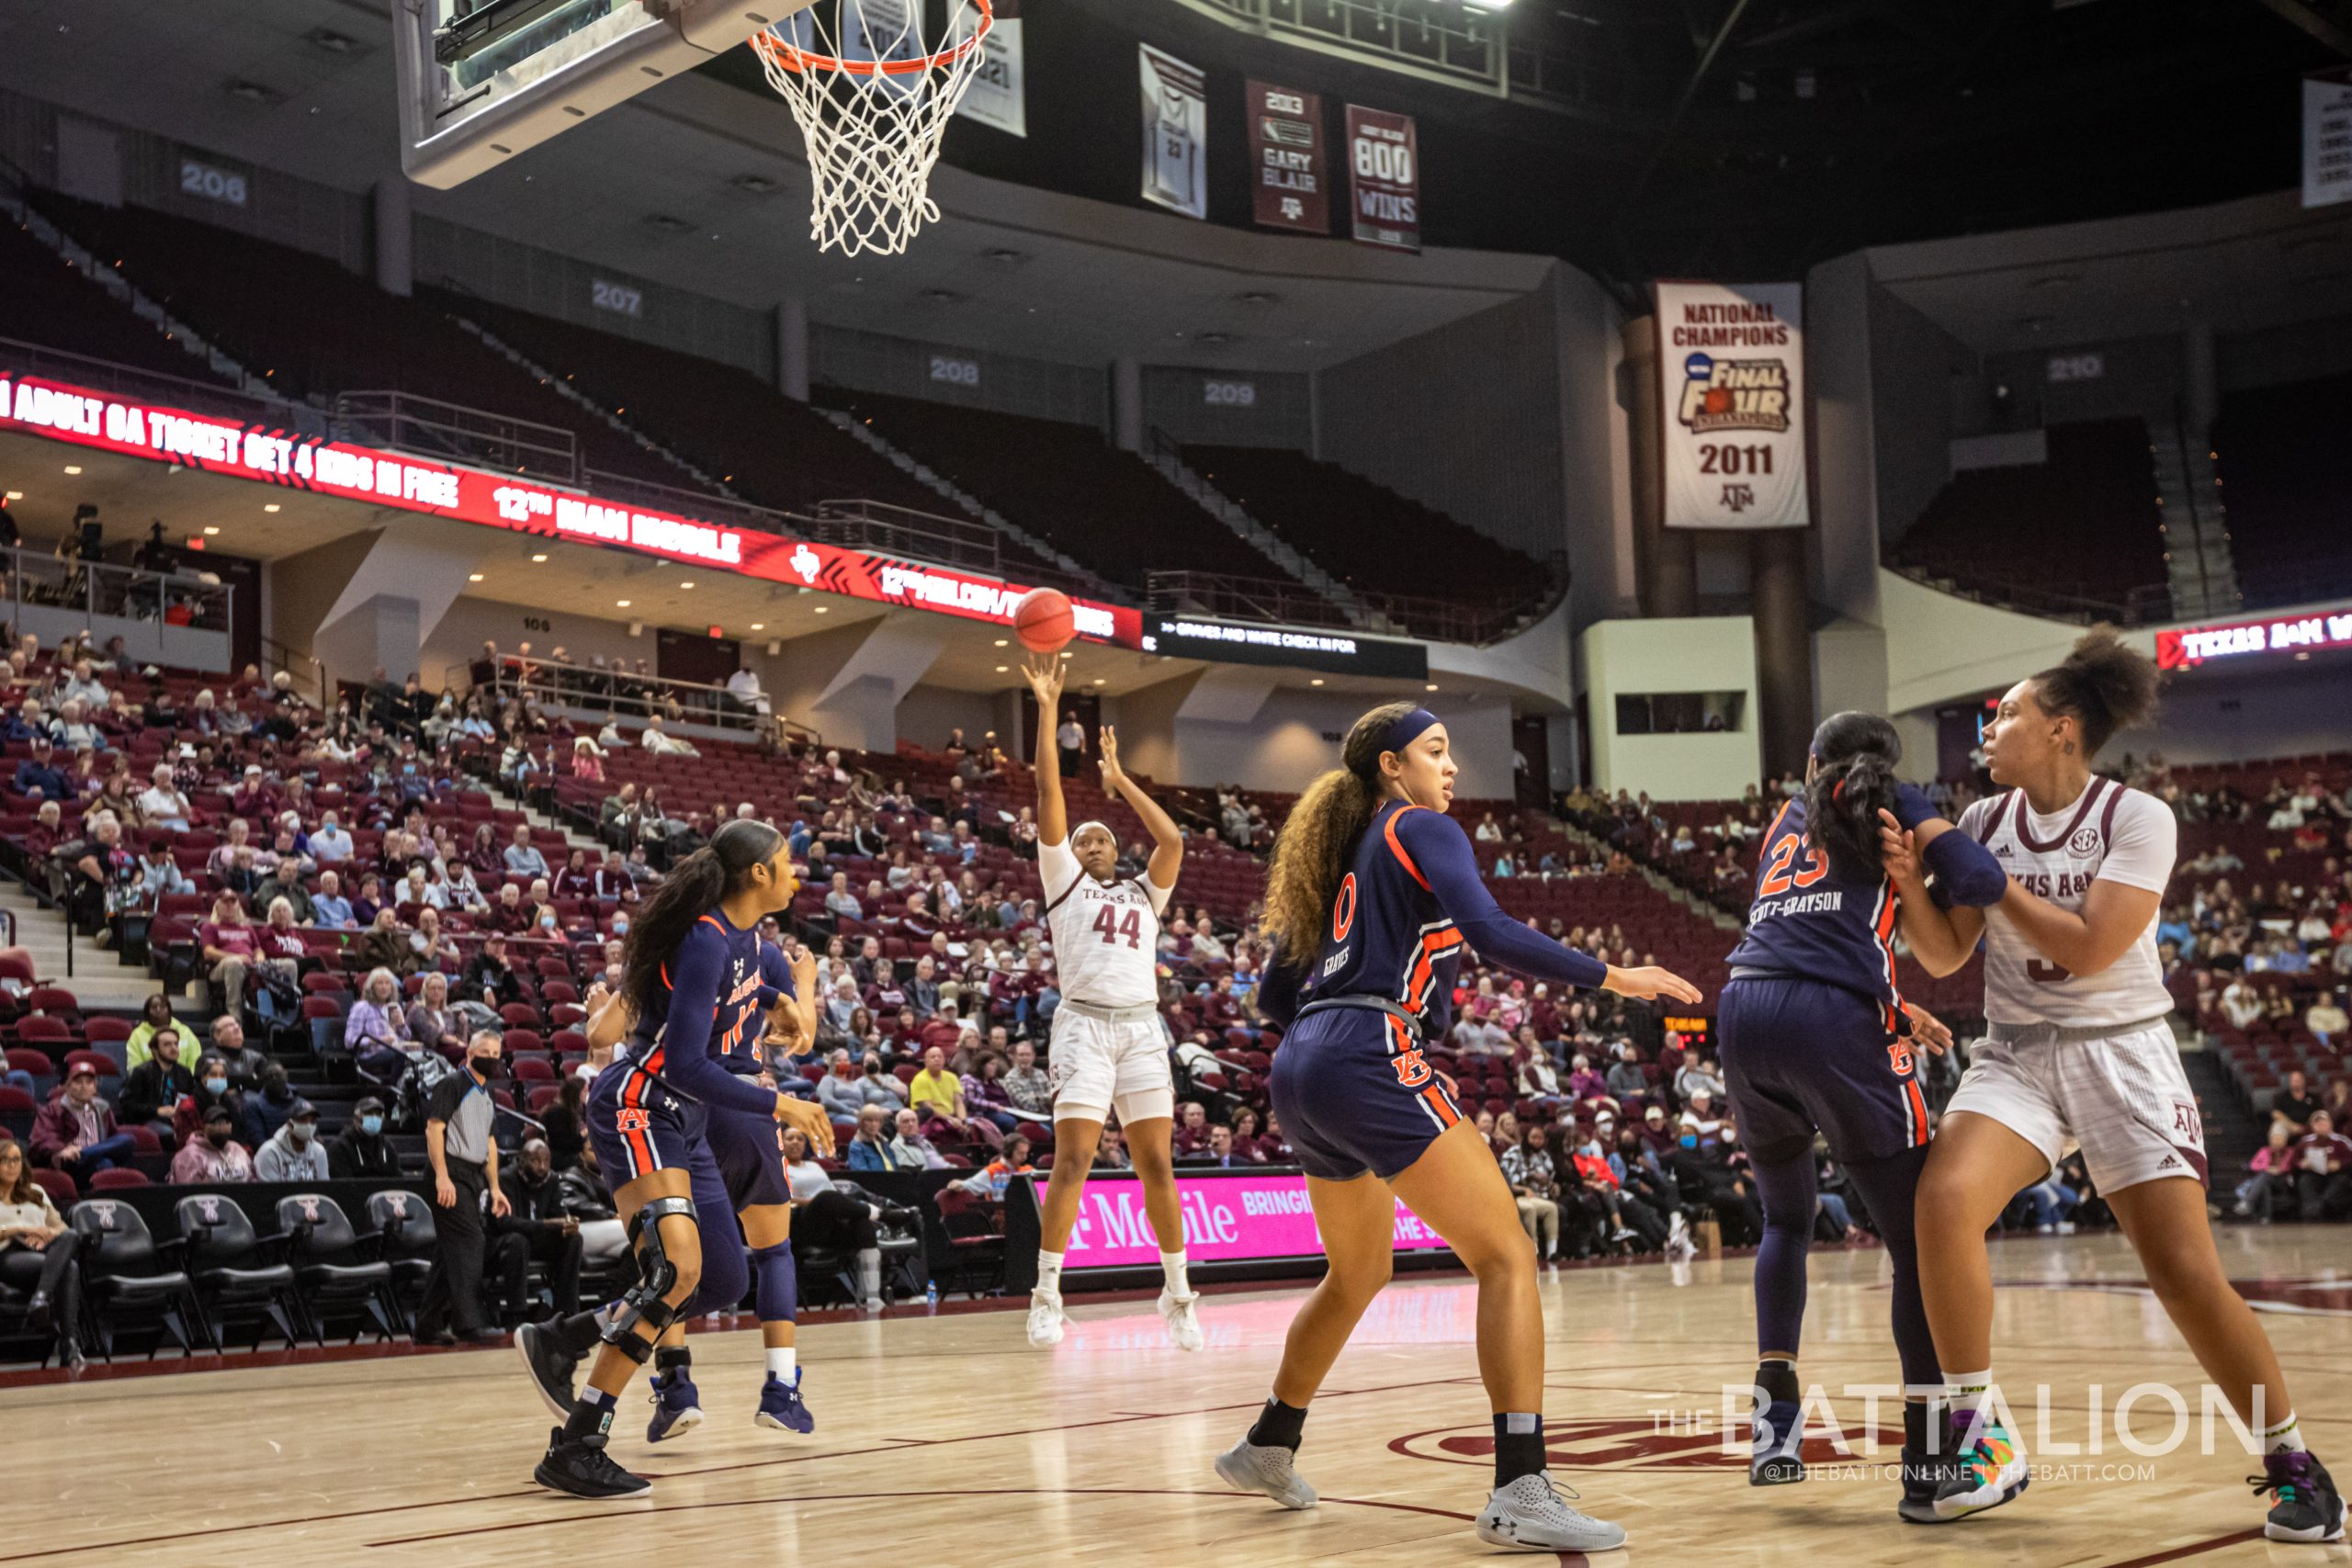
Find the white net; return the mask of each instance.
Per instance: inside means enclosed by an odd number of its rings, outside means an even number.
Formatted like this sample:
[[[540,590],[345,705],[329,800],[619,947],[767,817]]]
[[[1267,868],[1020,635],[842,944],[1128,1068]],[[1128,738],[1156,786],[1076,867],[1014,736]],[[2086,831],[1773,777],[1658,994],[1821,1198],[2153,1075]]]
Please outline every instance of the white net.
[[[788,104],[806,139],[813,181],[811,235],[819,247],[846,254],[902,253],[925,222],[940,217],[927,188],[946,126],[986,58],[983,39],[994,18],[990,0],[944,0],[944,26],[926,35],[924,0],[818,0],[815,4],[752,39],[769,81]]]

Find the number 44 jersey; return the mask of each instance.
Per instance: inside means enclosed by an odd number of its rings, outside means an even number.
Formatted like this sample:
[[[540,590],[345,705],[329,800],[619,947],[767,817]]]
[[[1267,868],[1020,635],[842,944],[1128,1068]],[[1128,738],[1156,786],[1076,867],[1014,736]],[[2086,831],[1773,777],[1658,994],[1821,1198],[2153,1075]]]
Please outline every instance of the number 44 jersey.
[[[1103,1009],[1157,1005],[1156,970],[1161,915],[1173,890],[1154,886],[1147,874],[1102,883],[1086,872],[1067,840],[1039,844],[1039,863],[1057,984],[1062,996]]]

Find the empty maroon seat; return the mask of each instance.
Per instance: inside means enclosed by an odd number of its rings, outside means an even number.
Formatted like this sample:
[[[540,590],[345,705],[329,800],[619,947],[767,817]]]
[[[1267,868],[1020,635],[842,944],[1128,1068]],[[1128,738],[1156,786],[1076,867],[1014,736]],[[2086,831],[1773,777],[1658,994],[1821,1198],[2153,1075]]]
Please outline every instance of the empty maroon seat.
[[[90,1184],[92,1190],[144,1187],[150,1185],[148,1177],[138,1169],[127,1168],[114,1168],[99,1171],[93,1176]]]

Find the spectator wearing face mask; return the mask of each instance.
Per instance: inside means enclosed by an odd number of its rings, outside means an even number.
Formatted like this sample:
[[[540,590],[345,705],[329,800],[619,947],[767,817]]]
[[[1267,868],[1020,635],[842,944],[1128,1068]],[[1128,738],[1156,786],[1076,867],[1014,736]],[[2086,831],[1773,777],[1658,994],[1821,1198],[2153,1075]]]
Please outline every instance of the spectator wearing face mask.
[[[226,1102],[216,1102],[204,1111],[200,1134],[185,1142],[175,1156],[167,1177],[174,1185],[248,1183],[255,1179],[254,1162],[245,1148],[233,1140],[233,1114]]]
[[[524,1145],[518,1160],[501,1183],[510,1211],[492,1221],[488,1257],[491,1277],[498,1281],[510,1323],[534,1315],[527,1293],[527,1269],[534,1258],[546,1266],[557,1315],[569,1316],[578,1311],[583,1246],[579,1223],[563,1208],[561,1188],[554,1178],[550,1147],[544,1140],[533,1139]]]
[[[303,1182],[326,1179],[331,1173],[327,1151],[318,1137],[319,1112],[309,1101],[298,1098],[293,1101],[288,1118],[274,1135],[257,1151],[254,1160],[255,1179],[275,1182]]]
[[[397,1179],[401,1174],[398,1154],[384,1132],[386,1122],[384,1102],[372,1096],[360,1100],[339,1134],[326,1146],[329,1175],[335,1179]]]

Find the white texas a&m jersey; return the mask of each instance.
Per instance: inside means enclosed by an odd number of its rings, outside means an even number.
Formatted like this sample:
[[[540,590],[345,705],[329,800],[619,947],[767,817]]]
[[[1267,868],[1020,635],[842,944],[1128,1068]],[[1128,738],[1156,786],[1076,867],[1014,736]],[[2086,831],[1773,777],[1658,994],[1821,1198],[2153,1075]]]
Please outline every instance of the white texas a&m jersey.
[[[2079,798],[2050,816],[2036,814],[2018,789],[1976,802],[1964,811],[1959,826],[1986,846],[2007,874],[2028,890],[2067,911],[2079,912],[2093,881],[2106,880],[2161,894],[2171,875],[2176,854],[2177,822],[2172,811],[2155,797],[2095,775]],[[1985,910],[1985,1010],[1990,1021],[2013,1024],[2046,1023],[2073,1028],[2120,1025],[2168,1015],[2175,1003],[2165,987],[2155,934],[2159,913],[2152,909],[2146,929],[2116,962],[2098,976],[2075,976],[2035,951],[1997,907]]]
[[[1062,996],[1106,1009],[1158,1004],[1156,975],[1159,919],[1173,889],[1154,886],[1148,874],[1102,883],[1086,872],[1066,840],[1039,845],[1038,865],[1045,896],[1057,985]]]

